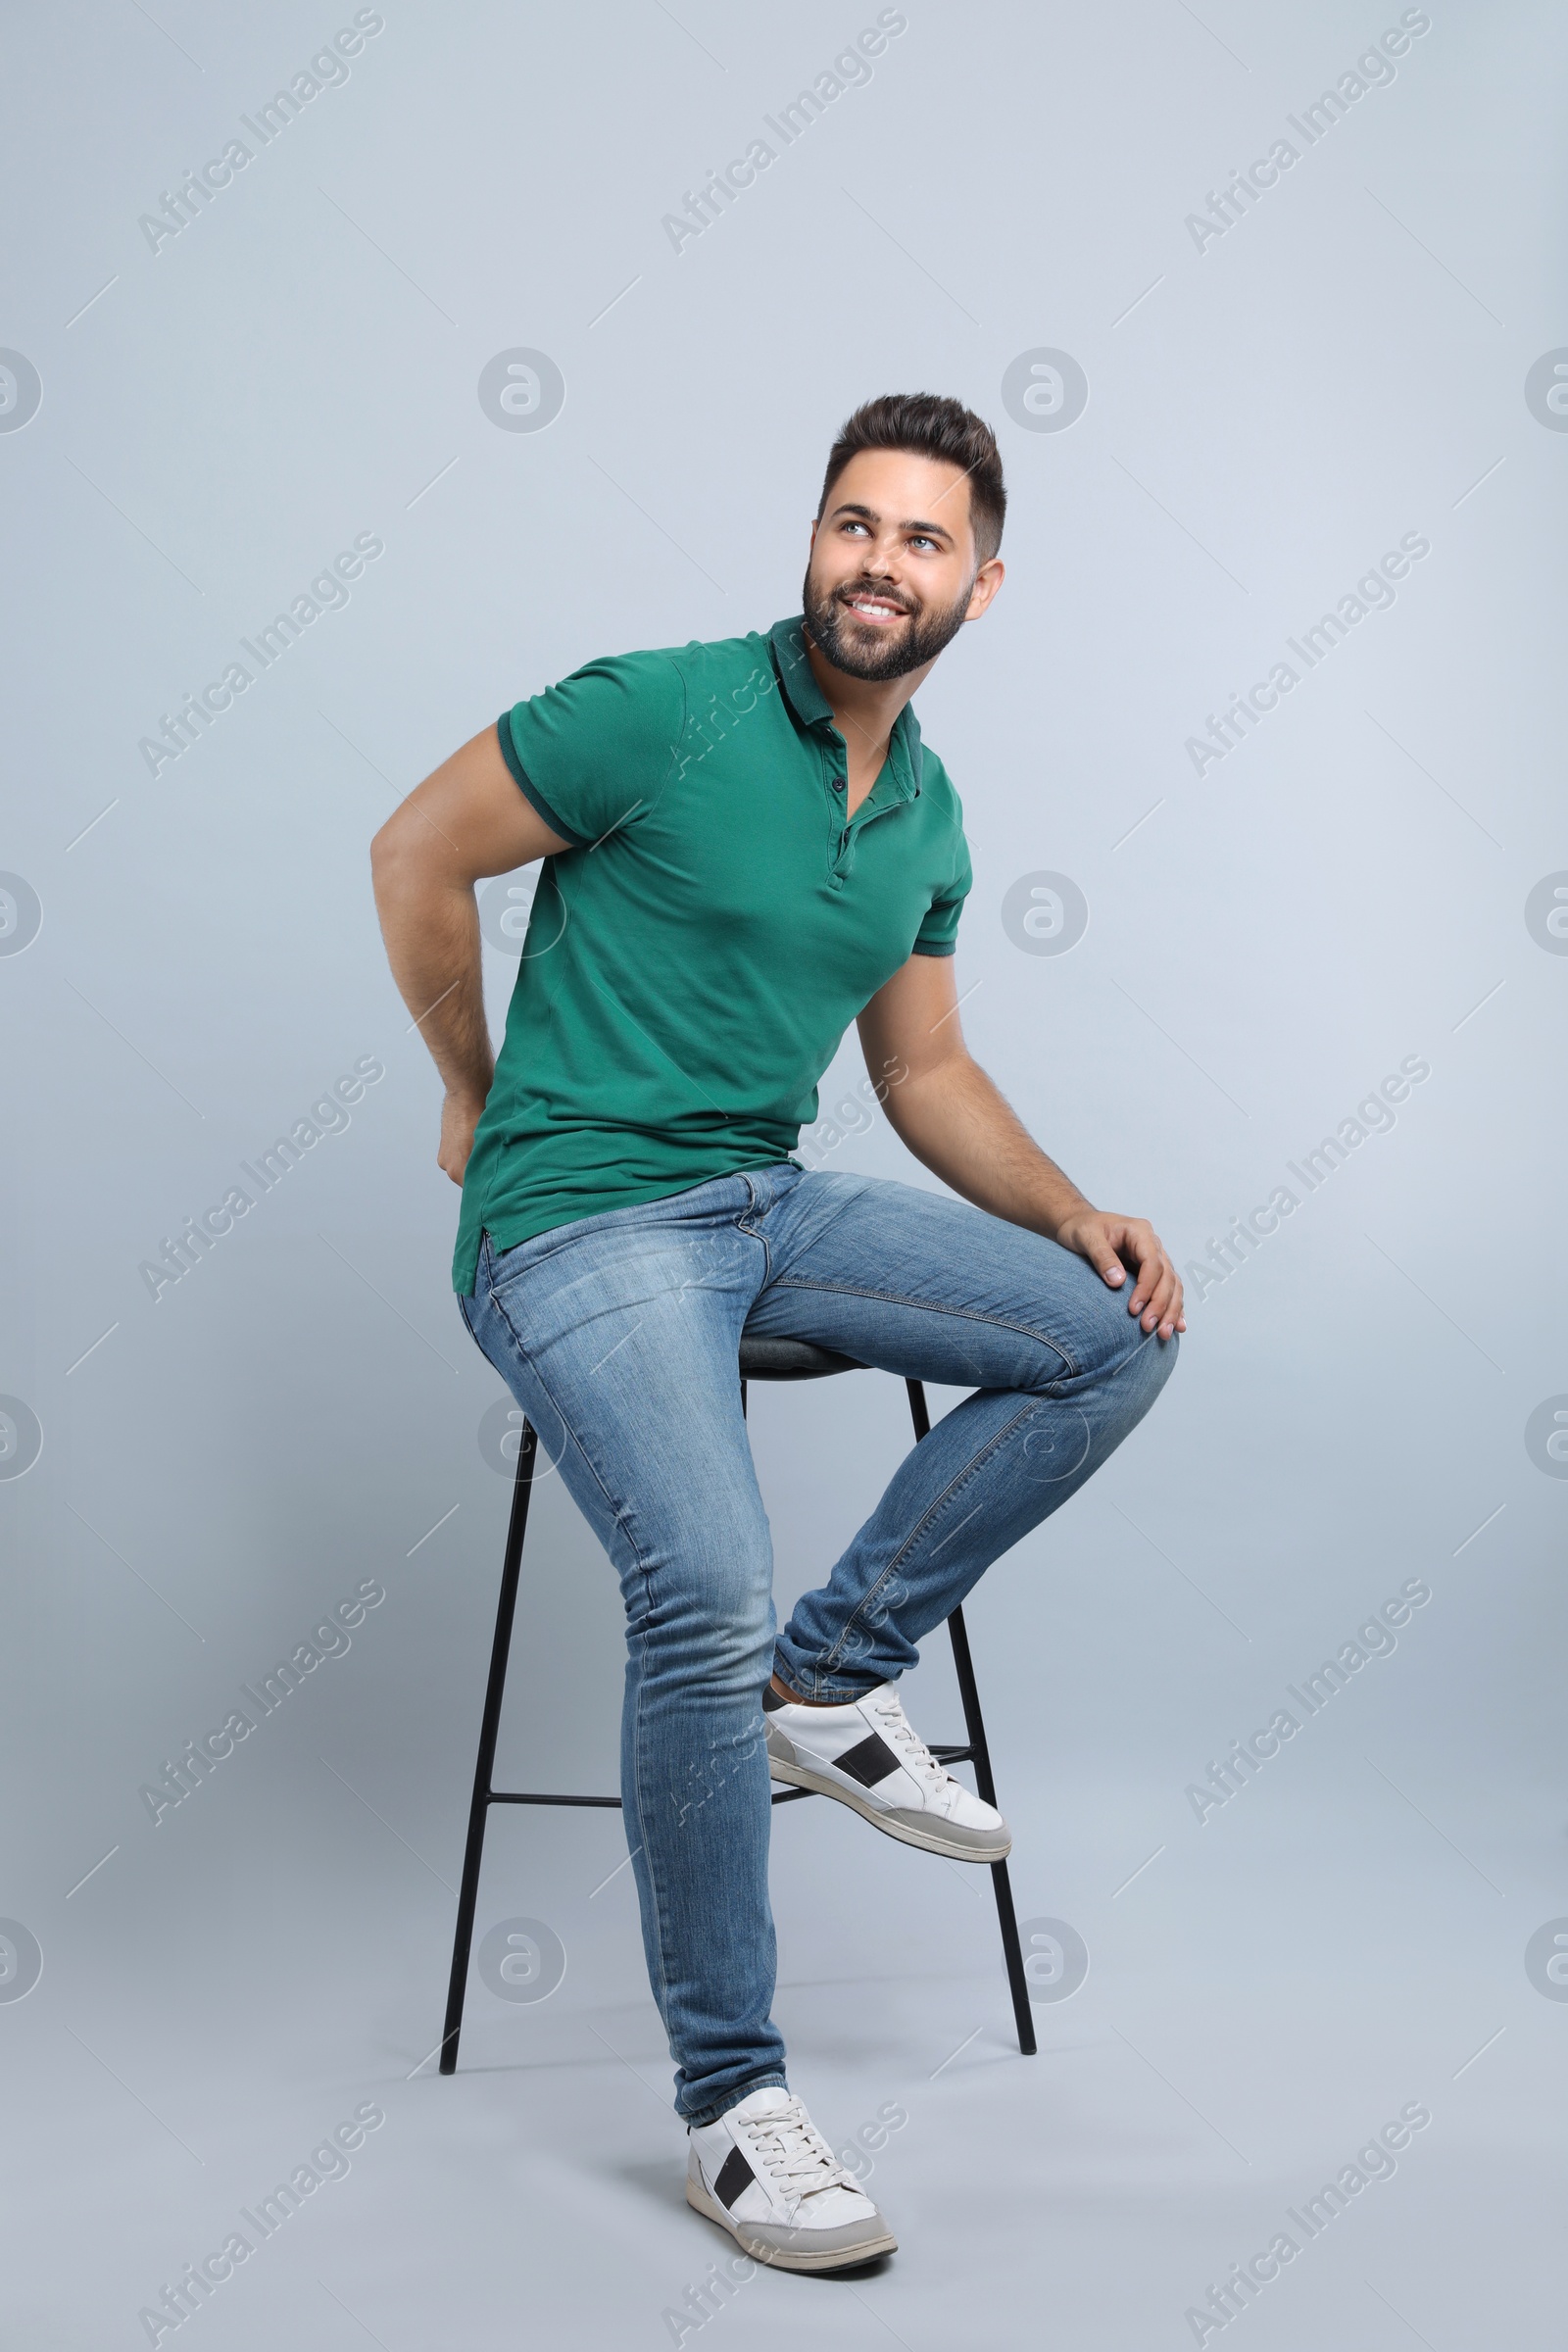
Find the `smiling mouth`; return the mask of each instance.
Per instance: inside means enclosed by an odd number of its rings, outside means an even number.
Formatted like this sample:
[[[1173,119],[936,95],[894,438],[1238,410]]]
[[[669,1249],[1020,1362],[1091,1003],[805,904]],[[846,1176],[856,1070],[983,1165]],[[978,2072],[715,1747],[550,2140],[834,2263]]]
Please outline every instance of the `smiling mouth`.
[[[848,609],[862,620],[874,626],[884,626],[910,616],[906,608],[872,592],[861,593],[842,599]]]

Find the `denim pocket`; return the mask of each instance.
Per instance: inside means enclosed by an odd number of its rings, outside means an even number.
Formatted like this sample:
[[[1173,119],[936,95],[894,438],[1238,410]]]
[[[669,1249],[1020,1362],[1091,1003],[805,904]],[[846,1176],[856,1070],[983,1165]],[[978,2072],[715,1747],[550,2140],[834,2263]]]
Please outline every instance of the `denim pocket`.
[[[555,1227],[499,1252],[487,1231],[481,1238],[481,1266],[489,1251],[489,1288],[499,1293],[572,1244],[615,1236],[627,1228],[656,1230],[688,1222],[694,1229],[739,1217],[753,1205],[753,1195],[744,1175],[719,1175],[683,1190],[643,1202],[632,1202]]]
[[[494,1294],[504,1291],[575,1239],[599,1225],[601,1219],[593,1217],[573,1221],[531,1237],[504,1251],[498,1251],[488,1231],[483,1234],[481,1243],[480,1273],[486,1289]]]

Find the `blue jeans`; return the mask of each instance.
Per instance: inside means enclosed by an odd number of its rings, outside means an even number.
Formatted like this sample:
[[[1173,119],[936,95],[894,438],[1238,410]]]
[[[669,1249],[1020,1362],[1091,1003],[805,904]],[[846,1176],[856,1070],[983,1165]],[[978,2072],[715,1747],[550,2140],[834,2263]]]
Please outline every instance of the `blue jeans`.
[[[485,1236],[474,1297],[459,1300],[470,1333],[521,1406],[618,1573],[628,1625],[620,1781],[650,1978],[676,2063],[677,2112],[709,2123],[759,2086],[784,2083],[784,2042],[770,2018],[776,1952],[767,1889],[770,1791],[760,1698],[772,1668],[803,1696],[848,1700],[914,1665],[920,1640],[961,1602],[984,1570],[1073,1494],[1143,1417],[1173,1366],[1179,1343],[1145,1334],[1117,1294],[1077,1253],[963,1202],[900,1184],[781,1164],[713,1179],[673,1197],[564,1223],[499,1254]],[[741,1408],[736,1352],[742,1333],[808,1340],[905,1377],[974,1390],[912,1449],[822,1586],[802,1599],[776,1642],[770,1536]]]

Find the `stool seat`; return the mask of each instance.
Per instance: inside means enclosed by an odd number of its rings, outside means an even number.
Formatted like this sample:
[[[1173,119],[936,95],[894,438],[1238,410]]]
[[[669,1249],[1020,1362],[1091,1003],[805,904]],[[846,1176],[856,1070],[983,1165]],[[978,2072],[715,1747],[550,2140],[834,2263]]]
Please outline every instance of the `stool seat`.
[[[794,1380],[815,1378],[866,1367],[851,1357],[808,1342],[786,1337],[749,1336],[743,1332],[739,1348],[739,1369],[742,1380]]]

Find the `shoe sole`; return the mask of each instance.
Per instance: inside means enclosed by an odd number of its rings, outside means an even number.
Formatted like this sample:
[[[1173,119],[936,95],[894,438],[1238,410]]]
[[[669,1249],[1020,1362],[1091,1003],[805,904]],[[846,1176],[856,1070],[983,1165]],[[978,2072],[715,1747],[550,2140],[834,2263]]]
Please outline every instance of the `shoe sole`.
[[[1005,1860],[1012,1850],[1010,1835],[1005,1844],[986,1851],[956,1842],[936,1833],[892,1820],[865,1796],[799,1764],[768,1755],[770,1778],[833,1798],[851,1808],[885,1835],[906,1844],[956,1861],[991,1865]]]
[[[897,2251],[897,2240],[891,2231],[863,2243],[824,2253],[774,2247],[749,2237],[746,2229],[688,2176],[686,2186],[687,2202],[694,2210],[726,2230],[752,2259],[775,2269],[819,2273],[856,2267],[877,2257]],[[810,2238],[810,2231],[801,2231],[802,2240]]]

